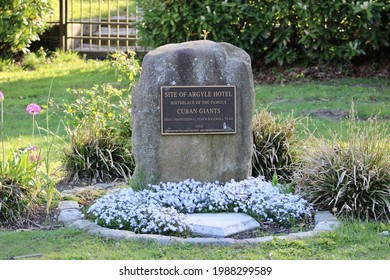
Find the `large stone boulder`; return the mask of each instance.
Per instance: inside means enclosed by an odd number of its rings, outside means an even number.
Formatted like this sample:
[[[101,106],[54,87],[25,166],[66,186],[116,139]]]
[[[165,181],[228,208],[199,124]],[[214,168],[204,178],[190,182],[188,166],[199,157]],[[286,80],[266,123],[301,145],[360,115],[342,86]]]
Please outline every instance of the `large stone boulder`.
[[[253,145],[251,123],[254,107],[254,88],[250,57],[245,51],[227,43],[218,43],[206,40],[175,44],[171,44],[160,47],[148,53],[144,58],[142,65],[142,73],[139,82],[132,92],[132,126],[133,132],[132,143],[136,164],[135,177],[145,183],[176,182],[192,178],[199,181],[207,182],[216,181],[225,182],[232,179],[239,180],[247,178],[251,173],[251,160]],[[209,86],[224,85],[236,87],[235,134],[218,134],[162,135],[161,126],[161,86]]]

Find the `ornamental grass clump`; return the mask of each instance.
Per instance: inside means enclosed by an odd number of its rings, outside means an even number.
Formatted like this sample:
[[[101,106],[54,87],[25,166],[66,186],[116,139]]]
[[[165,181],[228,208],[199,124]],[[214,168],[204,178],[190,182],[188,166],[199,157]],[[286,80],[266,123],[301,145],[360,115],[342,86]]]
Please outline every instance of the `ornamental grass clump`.
[[[300,193],[319,208],[330,210],[339,216],[351,220],[390,220],[390,136],[388,126],[380,123],[375,118],[363,123],[352,117],[348,124],[348,138],[344,141],[336,136],[331,142],[315,138],[308,141],[299,157],[299,167],[295,176],[295,181],[299,187]]]
[[[0,165],[0,226],[2,223],[13,224],[18,224],[28,219],[30,213],[35,206],[39,204],[42,197],[39,197],[41,194],[42,185],[45,183],[38,169],[41,162],[39,154],[35,153],[36,148],[32,147],[21,151],[11,151],[7,157],[7,160]]]
[[[252,124],[254,148],[252,160],[252,177],[264,176],[266,180],[272,180],[276,172],[279,182],[290,182],[293,171],[293,165],[295,153],[293,147],[294,144],[298,142],[294,132],[298,122],[298,119],[289,117],[285,118],[281,116],[275,116],[267,110],[263,109],[253,117]]]
[[[219,182],[209,183],[203,183],[192,180],[187,180],[177,183],[161,183],[157,185],[149,185],[149,189],[136,192],[129,188],[114,191],[99,199],[89,208],[88,213],[92,214],[96,223],[107,227],[131,230],[139,233],[182,234],[188,231],[189,225],[186,219],[186,214],[210,212],[240,212],[247,213],[259,220],[284,224],[289,224],[311,216],[311,205],[304,199],[297,195],[280,193],[278,188],[258,177],[237,182],[233,180],[224,184]]]

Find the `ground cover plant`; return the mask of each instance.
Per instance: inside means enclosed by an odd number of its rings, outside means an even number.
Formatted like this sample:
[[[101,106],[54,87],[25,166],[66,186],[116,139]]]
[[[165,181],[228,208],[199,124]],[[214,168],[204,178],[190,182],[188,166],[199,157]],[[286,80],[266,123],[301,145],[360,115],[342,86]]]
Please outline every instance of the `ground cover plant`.
[[[309,203],[298,195],[280,193],[278,188],[262,178],[258,177],[237,182],[233,180],[226,183],[215,182],[211,183],[203,183],[192,180],[187,180],[177,183],[162,183],[158,185],[149,185],[148,190],[134,192],[131,188],[123,189],[110,193],[99,199],[88,209],[88,213],[92,213],[97,224],[112,228],[126,229],[141,233],[152,233],[165,234],[186,232],[189,227],[185,214],[209,212],[238,212],[247,213],[261,221],[292,225],[311,217],[311,208]]]

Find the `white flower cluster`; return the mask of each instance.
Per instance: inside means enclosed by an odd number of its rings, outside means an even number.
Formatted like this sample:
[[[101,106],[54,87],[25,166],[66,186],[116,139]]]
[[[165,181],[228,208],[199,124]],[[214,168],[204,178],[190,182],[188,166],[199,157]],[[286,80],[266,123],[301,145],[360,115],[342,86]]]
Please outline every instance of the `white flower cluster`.
[[[165,233],[176,232],[181,233],[187,229],[186,214],[200,212],[243,212],[266,221],[282,223],[298,219],[305,215],[311,216],[309,203],[300,196],[280,193],[278,188],[258,177],[237,182],[233,180],[224,184],[218,182],[210,183],[203,183],[192,180],[187,180],[177,183],[162,183],[158,185],[149,185],[149,190],[135,192],[131,189],[123,189],[114,191],[99,199],[87,210],[97,218],[96,222],[102,225],[110,227],[128,229],[143,233]]]

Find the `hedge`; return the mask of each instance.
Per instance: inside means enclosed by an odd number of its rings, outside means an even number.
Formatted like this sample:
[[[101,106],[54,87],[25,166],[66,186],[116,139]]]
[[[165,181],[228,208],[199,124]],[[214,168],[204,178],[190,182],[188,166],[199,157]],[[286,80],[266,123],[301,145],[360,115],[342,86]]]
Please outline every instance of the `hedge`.
[[[236,0],[215,1],[211,0],[137,0],[142,16],[138,26],[140,36],[144,44],[155,47],[169,43],[175,43],[205,38],[216,41],[224,41],[245,49],[252,57],[264,59],[266,63],[288,64],[297,63],[344,63],[358,57],[370,56],[381,59],[389,53],[390,33],[390,1],[386,0],[357,1],[335,0]]]

